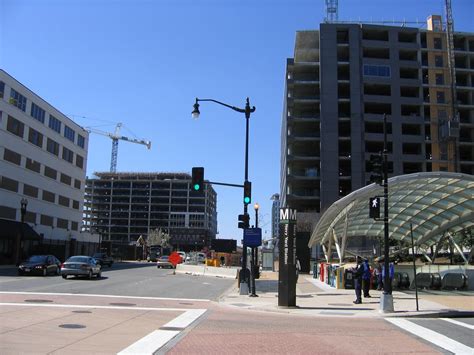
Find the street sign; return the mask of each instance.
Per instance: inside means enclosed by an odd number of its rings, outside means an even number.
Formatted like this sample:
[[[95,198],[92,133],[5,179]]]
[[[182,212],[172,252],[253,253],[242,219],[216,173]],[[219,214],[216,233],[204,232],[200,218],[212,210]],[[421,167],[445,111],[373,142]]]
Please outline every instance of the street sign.
[[[248,247],[257,247],[261,246],[262,242],[262,237],[261,228],[247,228],[249,229],[244,229],[244,245]]]
[[[369,198],[369,217],[372,218],[376,219],[380,218],[380,199],[379,197],[375,197],[373,198]]]
[[[175,268],[176,266],[176,265],[182,262],[182,257],[176,252],[172,252],[170,255],[168,260],[172,263]]]

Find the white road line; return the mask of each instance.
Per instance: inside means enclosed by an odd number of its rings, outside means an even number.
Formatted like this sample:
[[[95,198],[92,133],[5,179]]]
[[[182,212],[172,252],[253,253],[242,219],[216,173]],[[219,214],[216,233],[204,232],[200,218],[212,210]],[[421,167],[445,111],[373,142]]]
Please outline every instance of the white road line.
[[[156,330],[119,352],[118,351],[118,355],[151,355],[181,332],[177,331],[161,330]]]
[[[161,311],[170,311],[185,312],[189,309],[175,308],[168,308],[146,307],[141,307],[119,306],[111,306],[89,305],[85,305],[63,304],[48,304],[26,303],[0,303],[0,306],[9,306],[30,307],[34,307],[67,308],[85,308],[106,309],[129,310]]]
[[[389,322],[413,334],[434,344],[455,354],[467,354],[472,355],[474,352],[474,348],[469,347],[463,344],[451,339],[441,334],[413,323],[409,321],[404,319],[392,318],[384,318]]]
[[[166,324],[162,327],[182,328],[184,329],[204,314],[207,310],[205,309],[191,309],[182,314]]]
[[[441,319],[448,322],[464,327],[468,328],[469,329],[474,330],[474,325],[472,325],[462,322],[458,321],[448,318],[439,318]]]
[[[151,355],[156,352],[181,332],[177,330],[156,330],[119,352],[118,355],[130,355],[134,354],[139,355]],[[180,328],[184,329],[204,314],[208,310],[204,309],[191,309],[164,325],[163,328],[167,327]]]
[[[207,299],[198,299],[176,298],[170,298],[152,297],[130,296],[112,295],[90,294],[85,294],[63,293],[59,293],[37,292],[28,292],[0,291],[0,294],[27,295],[42,295],[65,296],[69,296],[92,297],[116,298],[142,299],[157,300],[187,301],[198,302],[211,302]]]

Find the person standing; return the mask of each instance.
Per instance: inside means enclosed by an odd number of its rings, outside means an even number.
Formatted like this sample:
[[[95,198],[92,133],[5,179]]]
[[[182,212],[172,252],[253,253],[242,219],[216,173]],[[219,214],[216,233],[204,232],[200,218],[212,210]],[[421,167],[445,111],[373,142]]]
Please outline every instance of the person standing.
[[[382,264],[379,260],[379,262],[377,266],[374,271],[374,274],[377,279],[377,290],[379,290],[379,291],[383,289],[383,283],[382,268]]]
[[[369,295],[370,285],[371,273],[369,264],[367,259],[365,259],[363,265],[363,270],[364,268],[363,275],[363,290],[364,298],[371,298],[370,293]]]
[[[356,260],[357,266],[353,269],[353,273],[355,285],[355,288],[356,300],[352,302],[355,304],[360,304],[362,303],[361,294],[362,282],[362,278],[364,271],[363,265],[360,258],[357,255]]]

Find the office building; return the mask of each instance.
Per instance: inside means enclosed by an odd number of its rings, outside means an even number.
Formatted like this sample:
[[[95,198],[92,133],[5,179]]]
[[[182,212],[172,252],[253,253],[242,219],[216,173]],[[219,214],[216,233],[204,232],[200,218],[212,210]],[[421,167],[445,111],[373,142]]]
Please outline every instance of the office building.
[[[200,250],[205,247],[210,245],[211,240],[216,238],[217,230],[217,214],[216,210],[217,196],[211,185],[205,184],[204,189],[198,192],[191,190],[191,175],[184,173],[151,173],[125,172],[115,173],[101,172],[95,174],[95,178],[87,179],[84,209],[84,223],[86,229],[100,233],[103,241],[108,242],[117,247],[127,245],[135,245],[140,236],[146,237],[153,230],[160,229],[170,235],[171,243],[175,249],[186,251]]]
[[[62,245],[64,252],[59,253],[58,257],[64,257],[69,251],[75,251],[75,243],[90,243],[89,237],[80,233],[82,217],[85,175],[87,160],[88,132],[71,120],[50,104],[4,71],[0,69],[0,218],[11,231],[4,229],[0,251],[7,259],[11,257],[15,234],[15,222],[21,220],[21,200],[27,202],[24,220],[40,237],[39,243]],[[24,240],[22,253],[28,253],[30,241]]]

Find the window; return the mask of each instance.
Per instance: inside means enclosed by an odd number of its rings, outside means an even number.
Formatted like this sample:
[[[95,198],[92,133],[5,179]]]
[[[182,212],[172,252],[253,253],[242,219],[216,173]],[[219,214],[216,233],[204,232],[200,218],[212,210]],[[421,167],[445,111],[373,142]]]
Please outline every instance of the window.
[[[443,57],[440,55],[436,55],[435,58],[435,66],[438,67],[443,67]]]
[[[76,154],[76,166],[82,169],[84,164],[84,158],[78,154]]]
[[[8,116],[7,126],[7,130],[12,133],[22,138],[23,138],[24,132],[24,124],[21,122],[10,116]]]
[[[61,173],[60,180],[63,183],[67,185],[71,185],[72,178],[69,176],[65,174]]]
[[[56,180],[57,176],[57,172],[56,170],[51,168],[47,166],[45,166],[44,173],[44,175],[52,179]]]
[[[68,139],[73,142],[75,141],[75,131],[73,130],[69,127],[65,125],[64,130],[64,137]]]
[[[29,136],[28,138],[29,142],[30,142],[41,148],[43,143],[43,135],[30,127],[29,130]]]
[[[21,155],[17,153],[6,148],[4,150],[4,154],[3,159],[6,161],[8,161],[17,165],[21,165]]]
[[[46,201],[50,202],[55,203],[55,194],[46,190],[43,190],[42,197],[43,200]]]
[[[391,75],[390,71],[390,67],[385,65],[364,65],[364,76],[373,76],[386,77],[390,77]]]
[[[28,169],[38,173],[40,173],[40,169],[41,165],[40,163],[29,158],[27,158],[25,167]]]
[[[65,197],[61,195],[59,195],[58,202],[61,205],[67,207],[69,207],[69,202],[70,202],[69,198]]]
[[[77,145],[84,149],[85,145],[85,137],[81,136],[83,135],[78,134]]]
[[[47,151],[57,156],[59,155],[59,144],[53,140],[49,138],[47,140]]]
[[[68,229],[68,220],[63,219],[59,218],[57,218],[57,225],[55,225],[59,228],[64,229]]]
[[[38,196],[38,188],[35,187],[27,184],[24,184],[23,189],[23,194],[32,197],[37,198]]]
[[[74,181],[74,187],[77,189],[81,189],[81,181],[80,181],[76,179]]]
[[[53,217],[45,215],[41,215],[40,220],[40,224],[42,225],[49,226],[53,226]]]
[[[10,94],[10,98],[9,103],[15,106],[21,110],[24,111],[26,111],[26,97],[25,97],[12,88],[11,89]]]
[[[437,49],[442,49],[442,41],[440,37],[435,37],[434,40],[434,48]]]
[[[73,200],[72,203],[72,208],[78,210],[79,210],[79,201]]]
[[[4,206],[0,206],[0,218],[10,219],[15,220],[16,218],[16,209],[10,207]]]
[[[437,73],[436,76],[436,84],[439,85],[444,85],[444,76],[443,74]]]
[[[42,123],[44,123],[45,117],[45,111],[34,103],[32,103],[31,106],[31,116]]]
[[[18,181],[11,179],[8,178],[4,176],[0,176],[0,188],[14,192],[18,192]]]
[[[5,85],[3,81],[0,81],[0,98],[3,98],[4,96]]]
[[[54,116],[50,115],[49,118],[49,128],[50,128],[59,133],[61,132],[61,121],[55,118]]]
[[[63,147],[62,155],[62,159],[63,159],[69,162],[69,163],[73,163],[74,153],[72,151],[65,147]]]
[[[437,103],[442,104],[446,103],[445,102],[445,93],[442,91],[437,91],[436,95],[437,97]]]
[[[78,222],[75,222],[71,221],[71,230],[77,231],[78,229]]]

